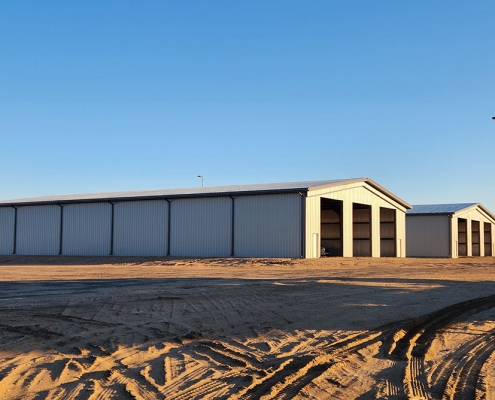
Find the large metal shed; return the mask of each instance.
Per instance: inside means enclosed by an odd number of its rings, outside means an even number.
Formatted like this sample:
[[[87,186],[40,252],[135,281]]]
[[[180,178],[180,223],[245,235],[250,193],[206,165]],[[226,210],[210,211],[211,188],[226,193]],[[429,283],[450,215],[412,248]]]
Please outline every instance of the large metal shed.
[[[410,205],[368,178],[281,183],[91,194],[52,196],[0,202],[0,255],[78,255],[230,257],[301,257],[340,256],[405,257],[405,214]]]
[[[408,210],[406,216],[407,250],[407,256],[414,257],[447,257],[456,258],[460,256],[493,256],[495,252],[495,241],[494,234],[495,216],[479,203],[463,203],[457,204],[414,205],[412,209]]]

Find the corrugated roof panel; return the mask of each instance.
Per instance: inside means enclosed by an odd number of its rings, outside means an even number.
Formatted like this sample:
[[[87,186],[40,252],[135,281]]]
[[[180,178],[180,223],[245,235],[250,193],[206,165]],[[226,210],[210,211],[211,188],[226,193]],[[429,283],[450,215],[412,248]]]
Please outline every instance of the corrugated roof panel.
[[[352,178],[350,179],[318,180],[308,181],[276,183],[203,187],[172,189],[167,189],[144,191],[130,191],[102,193],[48,196],[11,200],[0,201],[0,206],[13,206],[29,204],[43,204],[74,203],[104,201],[144,200],[162,198],[185,197],[211,197],[216,196],[270,194],[297,192],[305,192],[333,187],[347,184],[360,183],[366,183],[397,202],[406,208],[410,208],[410,205],[373,181],[369,178]]]
[[[453,214],[456,212],[471,207],[479,203],[460,203],[458,204],[437,204],[417,205],[413,205],[413,209],[407,210],[407,215],[420,214]]]
[[[320,180],[296,182],[258,184],[236,185],[209,187],[202,187],[140,191],[130,191],[103,193],[83,194],[49,196],[21,199],[0,201],[0,205],[4,204],[8,205],[12,204],[31,203],[47,203],[66,202],[119,199],[146,198],[161,196],[167,197],[182,196],[201,196],[256,192],[267,192],[307,190],[313,187],[325,186],[345,182],[350,182],[362,180],[367,180],[367,178],[354,178],[350,179]]]

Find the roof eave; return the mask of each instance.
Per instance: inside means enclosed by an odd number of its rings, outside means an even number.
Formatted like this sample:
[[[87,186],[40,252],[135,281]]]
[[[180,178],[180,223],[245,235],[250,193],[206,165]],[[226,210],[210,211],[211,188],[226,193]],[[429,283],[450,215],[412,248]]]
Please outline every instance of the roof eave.
[[[394,194],[389,191],[371,179],[370,178],[366,178],[366,182],[389,197],[393,199],[398,203],[402,205],[404,208],[408,209],[412,209],[412,205],[408,203]]]
[[[495,224],[495,215],[493,214],[480,203],[474,203],[472,204],[456,211],[448,212],[440,212],[418,213],[408,213],[405,215],[410,216],[422,216],[443,215],[447,215],[452,217],[463,213],[471,209],[473,209],[480,208],[488,217],[492,219]]]
[[[431,212],[429,213],[406,213],[407,218],[408,217],[419,216],[440,216],[444,215],[451,216],[455,213],[451,212],[434,212],[436,213]]]
[[[156,200],[160,199],[164,200],[171,199],[187,198],[210,197],[239,196],[263,194],[284,194],[293,193],[306,194],[308,190],[307,188],[293,188],[289,189],[272,189],[253,191],[230,191],[201,193],[179,194],[160,194],[136,196],[113,196],[89,198],[43,200],[35,201],[18,201],[4,202],[0,203],[0,207],[19,207],[24,206],[70,204],[83,203],[110,202],[137,201],[152,200]]]
[[[464,208],[466,209],[460,210],[459,209],[458,213],[464,212],[470,209],[477,208],[478,208],[484,213],[495,223],[495,215],[493,214],[480,203],[476,203],[469,207]]]

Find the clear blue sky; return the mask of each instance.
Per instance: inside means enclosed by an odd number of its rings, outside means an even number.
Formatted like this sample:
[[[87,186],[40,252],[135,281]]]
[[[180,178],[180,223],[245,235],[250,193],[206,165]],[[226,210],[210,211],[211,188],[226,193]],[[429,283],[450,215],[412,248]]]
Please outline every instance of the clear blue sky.
[[[410,203],[481,202],[495,214],[495,106],[495,4],[494,0],[462,1],[333,0],[317,1],[214,1],[2,1],[0,15],[0,200],[60,194],[200,186],[199,174],[204,174],[206,186],[359,177],[368,176]]]

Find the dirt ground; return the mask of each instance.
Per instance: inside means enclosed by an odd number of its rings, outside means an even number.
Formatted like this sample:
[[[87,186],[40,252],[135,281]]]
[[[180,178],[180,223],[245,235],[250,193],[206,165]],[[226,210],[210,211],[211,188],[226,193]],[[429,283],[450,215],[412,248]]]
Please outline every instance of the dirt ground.
[[[0,398],[9,399],[337,399],[495,399],[495,258],[420,259],[325,258],[317,260],[283,259],[168,259],[138,258],[14,257],[0,256]]]

